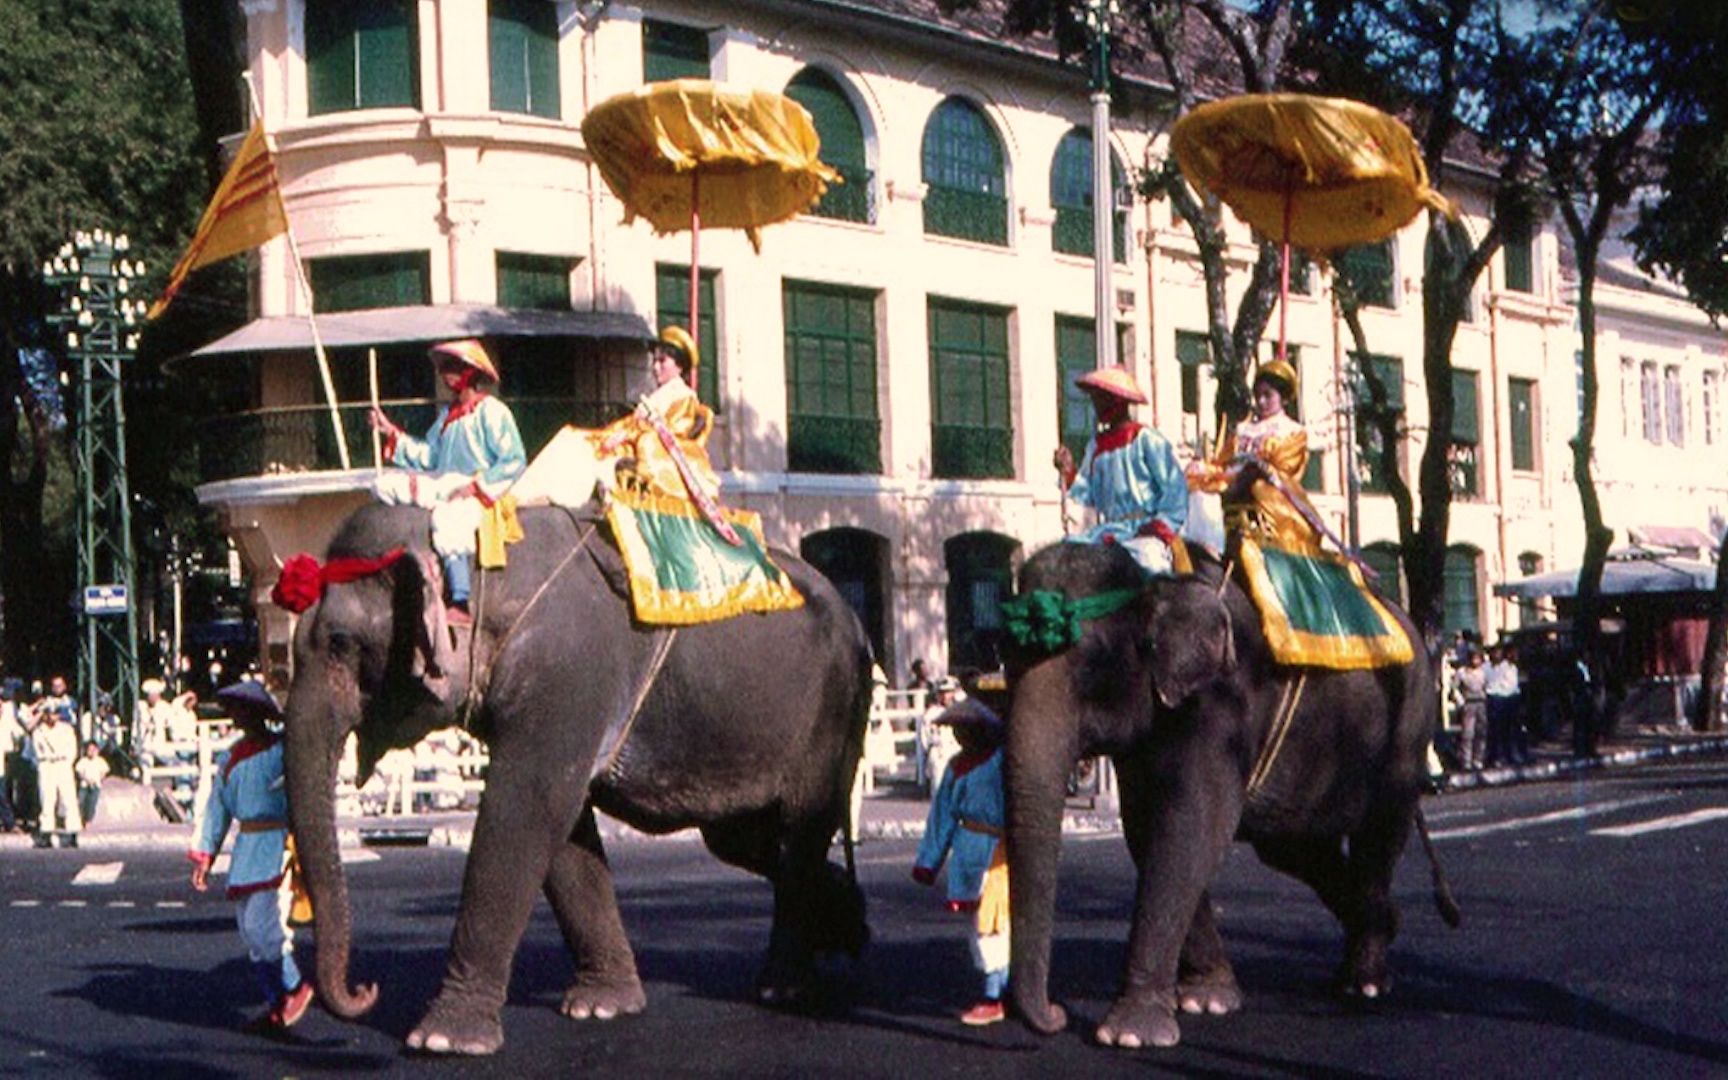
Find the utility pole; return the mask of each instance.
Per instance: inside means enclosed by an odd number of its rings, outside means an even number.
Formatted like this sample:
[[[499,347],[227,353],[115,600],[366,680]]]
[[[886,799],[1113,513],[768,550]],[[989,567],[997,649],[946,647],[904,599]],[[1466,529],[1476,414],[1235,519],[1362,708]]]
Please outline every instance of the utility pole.
[[[76,469],[80,490],[77,519],[80,635],[77,690],[89,715],[96,716],[98,701],[106,695],[115,708],[123,750],[134,753],[133,707],[138,698],[137,631],[134,553],[130,525],[130,496],[126,460],[122,376],[126,363],[135,355],[145,303],[130,298],[131,282],[145,270],[128,259],[129,239],[100,230],[78,232],[42,269],[45,282],[61,289],[67,306],[50,320],[65,329],[67,353],[77,373],[76,425],[78,434]]]

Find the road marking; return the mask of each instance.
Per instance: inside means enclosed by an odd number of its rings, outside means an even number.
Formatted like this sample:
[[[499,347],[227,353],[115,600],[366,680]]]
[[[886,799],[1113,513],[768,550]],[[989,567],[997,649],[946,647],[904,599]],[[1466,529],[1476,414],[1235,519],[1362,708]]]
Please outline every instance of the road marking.
[[[124,862],[113,862],[111,863],[96,863],[88,864],[79,871],[72,880],[73,886],[95,886],[115,884],[120,876],[124,866]]]
[[[1431,839],[1437,840],[1471,837],[1580,819],[1641,805],[1668,800],[1675,796],[1662,794],[1592,804],[1526,817],[1506,819],[1501,821],[1430,832]]]
[[[1690,812],[1627,825],[1592,830],[1590,835],[1622,838],[1637,836],[1652,832],[1680,828],[1728,817],[1728,807],[1711,807]]]
[[[34,908],[41,906],[41,901],[37,900],[32,900],[20,899],[11,901],[11,906],[23,908]]]
[[[58,906],[68,908],[83,908],[87,906],[88,902],[84,900],[67,899],[59,901]]]
[[[154,906],[161,909],[183,909],[188,905],[183,901],[157,901]]]
[[[135,908],[137,904],[133,901],[125,900],[115,900],[107,902],[107,907],[112,908]]]

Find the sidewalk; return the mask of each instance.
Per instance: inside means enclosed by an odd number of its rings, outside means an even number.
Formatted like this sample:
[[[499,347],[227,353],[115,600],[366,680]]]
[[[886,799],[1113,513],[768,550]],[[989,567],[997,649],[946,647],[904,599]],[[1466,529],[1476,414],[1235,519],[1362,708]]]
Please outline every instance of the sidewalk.
[[[1440,785],[1444,792],[1553,780],[1688,756],[1728,754],[1728,734],[1702,734],[1665,729],[1645,729],[1621,734],[1603,744],[1598,757],[1574,759],[1567,750],[1553,747],[1538,748],[1534,764],[1448,774]],[[474,811],[447,811],[407,815],[338,818],[338,841],[344,849],[393,846],[450,846],[466,848],[472,840]],[[191,844],[192,826],[154,820],[141,790],[132,798],[111,798],[106,788],[96,822],[80,834],[79,851],[110,852],[145,849],[184,850]],[[859,827],[859,842],[920,838],[929,804],[911,783],[880,781],[875,793],[863,799]],[[1114,807],[1094,806],[1086,799],[1070,799],[1064,815],[1064,833],[1112,832],[1120,826]],[[654,841],[699,842],[699,833],[691,829],[655,838],[601,815],[600,831],[607,844]],[[30,848],[32,838],[16,833],[0,835],[0,852]]]

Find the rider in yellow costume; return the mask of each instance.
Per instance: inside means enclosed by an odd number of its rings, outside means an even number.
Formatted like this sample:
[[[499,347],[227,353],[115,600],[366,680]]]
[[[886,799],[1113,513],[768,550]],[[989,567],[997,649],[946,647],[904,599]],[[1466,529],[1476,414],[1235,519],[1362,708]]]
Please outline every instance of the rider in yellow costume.
[[[1410,661],[1411,641],[1365,583],[1359,562],[1322,543],[1327,537],[1322,520],[1301,489],[1299,480],[1306,468],[1308,451],[1306,430],[1285,411],[1285,403],[1296,399],[1297,373],[1286,360],[1272,360],[1258,368],[1253,384],[1254,416],[1238,424],[1213,460],[1193,462],[1188,469],[1189,486],[1196,491],[1221,493],[1232,559],[1240,565],[1261,614],[1267,639],[1280,662],[1340,669],[1372,668]]]

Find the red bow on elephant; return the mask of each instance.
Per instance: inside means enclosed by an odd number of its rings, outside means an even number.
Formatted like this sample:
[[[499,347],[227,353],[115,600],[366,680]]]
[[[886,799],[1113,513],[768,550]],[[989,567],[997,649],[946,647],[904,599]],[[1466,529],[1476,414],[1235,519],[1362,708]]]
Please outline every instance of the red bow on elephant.
[[[279,579],[271,591],[271,599],[278,606],[296,615],[301,614],[320,600],[326,585],[345,583],[380,572],[390,566],[405,553],[405,548],[398,546],[379,558],[344,557],[332,560],[323,566],[310,554],[302,553],[289,558],[282,567]]]

